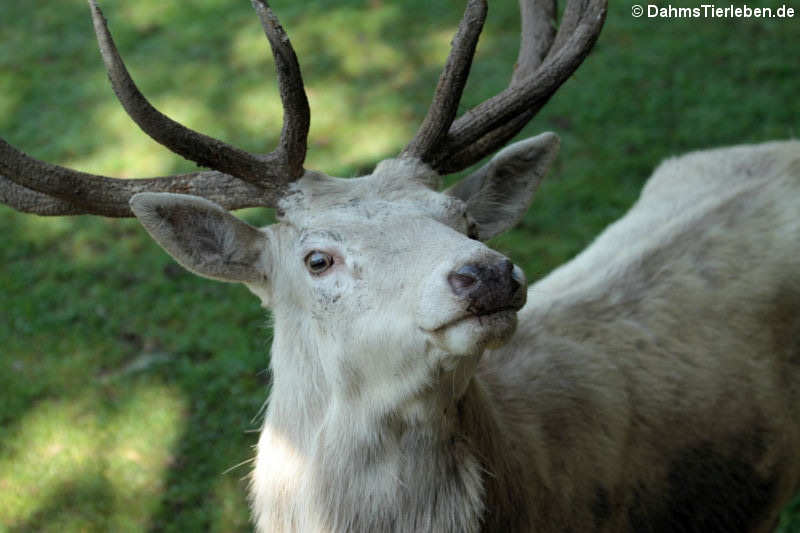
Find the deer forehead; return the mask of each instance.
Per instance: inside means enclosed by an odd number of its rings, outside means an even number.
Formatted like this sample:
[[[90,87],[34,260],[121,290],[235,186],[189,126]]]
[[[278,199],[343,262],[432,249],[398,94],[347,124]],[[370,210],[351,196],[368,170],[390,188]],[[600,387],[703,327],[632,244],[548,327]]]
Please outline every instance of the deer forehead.
[[[382,161],[371,175],[347,179],[333,177],[314,171],[307,171],[302,178],[290,185],[288,193],[279,203],[279,216],[281,221],[297,228],[304,234],[321,232],[337,235],[333,228],[347,229],[347,233],[370,233],[377,230],[384,232],[395,226],[400,231],[405,224],[398,223],[414,220],[416,226],[426,219],[462,230],[467,205],[460,199],[437,192],[434,188],[439,185],[439,176],[427,166],[416,161],[400,159]],[[339,240],[346,239],[338,231]]]

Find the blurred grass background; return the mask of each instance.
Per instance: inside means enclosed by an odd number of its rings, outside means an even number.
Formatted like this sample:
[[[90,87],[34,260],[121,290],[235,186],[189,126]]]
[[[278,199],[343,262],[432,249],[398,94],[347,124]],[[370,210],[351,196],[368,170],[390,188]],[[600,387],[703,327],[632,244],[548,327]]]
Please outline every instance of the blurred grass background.
[[[0,207],[0,531],[249,531],[245,480],[257,435],[258,414],[268,392],[267,364],[270,335],[262,309],[245,289],[198,279],[180,269],[148,238],[135,221],[92,218],[38,218]],[[523,137],[551,129],[562,135],[562,153],[522,225],[493,242],[536,279],[577,253],[607,224],[621,215],[633,201],[652,168],[664,157],[699,148],[798,136],[800,113],[797,49],[800,44],[800,20],[661,20],[631,17],[632,2],[613,0],[602,36],[588,60],[523,133]],[[422,119],[463,7],[463,1],[387,0],[273,0],[300,57],[312,107],[312,125],[307,166],[344,176],[368,172],[379,159],[397,154]],[[85,0],[0,0],[0,135],[40,159],[115,176],[159,175],[190,170],[194,167],[158,146],[133,126],[114,99],[98,56]],[[280,133],[281,113],[270,56],[257,19],[247,1],[102,0],[117,42],[143,92],[163,111],[190,126],[253,151],[270,151]],[[466,109],[503,88],[517,52],[518,20],[516,1],[493,1],[462,108]],[[800,531],[800,504],[785,512],[780,531]],[[248,209],[241,214],[252,223],[267,223],[271,214]],[[750,7],[779,7],[780,1],[751,0]],[[700,5],[675,0],[673,6]]]

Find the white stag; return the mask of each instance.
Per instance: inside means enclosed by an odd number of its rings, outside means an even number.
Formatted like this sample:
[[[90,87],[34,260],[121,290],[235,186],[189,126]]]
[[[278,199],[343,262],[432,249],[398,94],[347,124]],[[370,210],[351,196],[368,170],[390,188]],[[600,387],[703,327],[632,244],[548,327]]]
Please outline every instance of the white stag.
[[[437,192],[441,175],[463,169],[498,149],[518,132],[585,57],[600,31],[606,10],[605,0],[570,0],[556,33],[553,2],[522,3],[522,44],[517,68],[507,89],[456,119],[457,107],[486,11],[486,0],[469,0],[429,112],[417,134],[397,158],[381,162],[370,176],[343,180],[303,168],[310,111],[292,46],[265,1],[253,0],[276,58],[285,119],[279,147],[268,155],[251,154],[183,127],[158,112],[140,95],[121,61],[97,5],[90,2],[102,53],[113,85],[125,109],[146,132],[173,151],[215,170],[133,182],[89,175],[35,160],[4,143],[0,144],[0,199],[17,209],[44,214],[136,215],[155,239],[185,267],[204,277],[245,283],[274,312],[273,391],[259,443],[252,483],[252,510],[259,531],[412,532],[701,532],[768,531],[800,480],[800,207],[800,143],[795,141],[729,148],[692,154],[665,162],[651,178],[637,204],[580,256],[527,290],[521,269],[481,243],[514,224],[526,210],[536,186],[557,154],[558,138],[549,132],[502,149],[489,163],[446,191]],[[254,204],[279,207],[279,222],[263,229],[252,228],[227,211]]]

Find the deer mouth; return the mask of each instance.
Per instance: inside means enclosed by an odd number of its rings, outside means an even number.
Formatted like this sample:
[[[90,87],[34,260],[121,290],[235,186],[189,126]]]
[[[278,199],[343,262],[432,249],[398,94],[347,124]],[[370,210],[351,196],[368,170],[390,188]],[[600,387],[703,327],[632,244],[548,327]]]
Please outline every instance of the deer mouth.
[[[471,312],[463,313],[432,330],[427,330],[434,344],[444,351],[452,354],[463,355],[476,355],[487,349],[497,348],[505,344],[512,336],[516,330],[518,309],[514,307],[505,307],[488,312],[483,312],[479,314]]]
[[[492,311],[485,311],[480,313],[476,313],[468,311],[440,327],[435,330],[437,332],[442,332],[449,329],[464,328],[468,328],[477,333],[482,331],[486,333],[490,333],[495,330],[506,330],[510,327],[516,329],[517,315],[518,308],[508,307]]]
[[[503,313],[515,313],[519,310],[519,306],[508,305],[510,306],[505,306],[498,309],[490,310],[480,310],[472,308],[471,307],[467,309],[467,314],[462,318],[477,318],[479,319],[483,317],[491,316]]]
[[[518,309],[511,307],[507,307],[492,311],[484,311],[477,313],[468,311],[467,313],[450,323],[452,325],[465,322],[482,327],[490,328],[501,324],[510,321],[516,322],[516,316]]]
[[[422,328],[430,333],[437,333],[462,323],[467,323],[475,327],[491,327],[507,321],[516,321],[516,316],[521,307],[514,305],[511,305],[492,310],[477,310],[470,307],[466,311],[447,321],[433,328]]]

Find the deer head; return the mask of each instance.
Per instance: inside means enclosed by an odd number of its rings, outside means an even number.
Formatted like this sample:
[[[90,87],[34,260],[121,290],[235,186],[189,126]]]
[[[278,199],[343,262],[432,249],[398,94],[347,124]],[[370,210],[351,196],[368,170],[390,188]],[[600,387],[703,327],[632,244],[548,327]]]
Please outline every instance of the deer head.
[[[298,62],[289,40],[265,0],[252,0],[274,55],[285,119],[278,147],[268,154],[252,154],[182,126],[155,109],[138,90],[120,57],[97,3],[89,1],[99,45],[114,90],[129,115],[146,133],[172,151],[211,170],[150,179],[119,179],[89,174],[38,161],[0,139],[0,201],[22,211],[46,215],[94,214],[111,217],[137,216],[149,233],[182,265],[196,274],[219,280],[244,283],[274,310],[276,326],[275,352],[302,343],[305,354],[317,354],[325,383],[352,389],[355,373],[376,388],[400,373],[427,372],[464,355],[478,355],[484,348],[502,343],[514,332],[516,312],[525,302],[525,277],[518,267],[481,243],[517,223],[528,207],[537,186],[558,152],[558,138],[549,132],[511,145],[450,189],[439,191],[441,176],[463,170],[497,150],[518,133],[583,60],[598,36],[607,9],[605,0],[572,0],[566,7],[557,33],[554,29],[555,2],[521,2],[522,36],[518,62],[507,89],[457,117],[458,106],[487,10],[486,0],[469,0],[429,110],[415,136],[396,158],[382,161],[371,175],[350,179],[335,178],[303,167],[310,113]],[[248,206],[269,206],[278,208],[278,223],[262,229],[251,227],[227,211]],[[422,365],[415,369],[404,356],[426,354]]]

